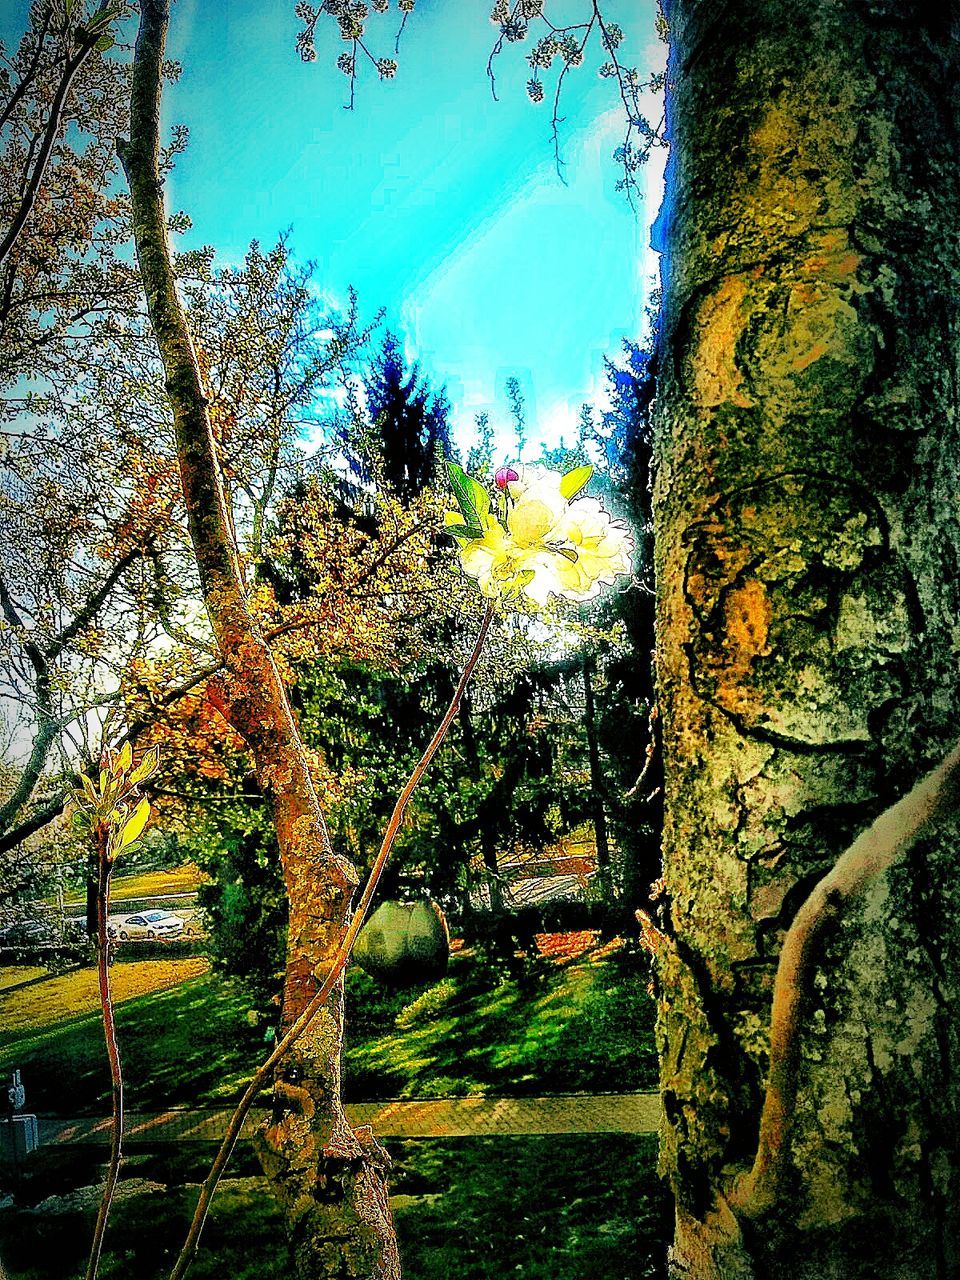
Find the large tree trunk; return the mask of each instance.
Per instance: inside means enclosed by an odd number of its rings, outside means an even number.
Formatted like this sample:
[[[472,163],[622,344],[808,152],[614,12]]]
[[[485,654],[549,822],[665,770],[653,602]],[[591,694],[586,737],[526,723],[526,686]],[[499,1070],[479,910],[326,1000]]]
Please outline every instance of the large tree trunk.
[[[795,1059],[796,1101],[786,1118],[781,1175],[767,1200],[745,1205],[735,1186],[755,1155],[768,1054],[772,982],[784,933],[810,889],[861,829],[917,779],[956,733],[960,686],[960,512],[958,415],[960,5],[868,0],[673,0],[668,13],[671,29],[668,196],[656,231],[665,256],[663,354],[658,392],[656,511],[659,682],[666,768],[665,869],[674,936],[661,948],[662,1162],[678,1203],[672,1271],[699,1279],[928,1280],[960,1275],[960,887],[957,826],[944,822],[895,869],[877,878],[818,944]]]
[[[249,745],[260,787],[271,800],[289,901],[290,916],[283,1021],[289,1028],[319,987],[348,921],[357,874],[330,846],[308,759],[276,661],[247,603],[246,591],[196,357],[176,290],[167,239],[158,161],[161,71],[168,16],[168,0],[143,0],[132,83],[131,136],[119,149],[130,187],[136,247],[151,319],[165,369],[189,524],[208,616],[219,647],[225,674],[213,692],[225,716]],[[264,1136],[265,1162],[290,1217],[293,1254],[300,1280],[393,1280],[400,1275],[384,1177],[388,1159],[368,1130],[352,1131],[345,1120],[340,1097],[340,1059],[342,1039],[342,983],[337,984],[326,1006],[280,1068],[274,1117]]]

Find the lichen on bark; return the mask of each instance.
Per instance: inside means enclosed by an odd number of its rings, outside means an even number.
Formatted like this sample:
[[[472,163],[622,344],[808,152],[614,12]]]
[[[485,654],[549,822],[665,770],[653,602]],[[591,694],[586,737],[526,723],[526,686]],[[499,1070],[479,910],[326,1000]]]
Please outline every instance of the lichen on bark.
[[[960,901],[954,888],[957,833],[945,828],[869,891],[824,941],[802,1046],[802,1080],[791,1128],[789,1174],[780,1202],[758,1223],[731,1208],[730,1191],[756,1145],[774,971],[783,935],[808,892],[860,830],[937,758],[954,732],[960,680],[955,657],[960,595],[960,447],[957,440],[960,253],[955,210],[960,202],[958,5],[934,13],[890,0],[735,0],[722,6],[675,0],[668,12],[671,28],[668,195],[656,233],[665,252],[661,374],[658,390],[655,505],[658,593],[658,672],[666,772],[664,859],[674,937],[661,964],[660,1026],[665,1114],[662,1159],[679,1204],[673,1268],[692,1277],[948,1277],[960,1266],[960,1091],[949,1066],[960,1049],[951,1003],[960,989]]]

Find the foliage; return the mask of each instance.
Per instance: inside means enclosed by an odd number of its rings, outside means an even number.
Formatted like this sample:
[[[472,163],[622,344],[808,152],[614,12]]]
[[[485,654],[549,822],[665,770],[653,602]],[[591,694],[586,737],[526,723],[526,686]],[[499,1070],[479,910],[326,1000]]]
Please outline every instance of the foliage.
[[[115,329],[118,316],[128,316],[138,308],[139,288],[134,265],[118,249],[128,235],[128,202],[113,189],[117,168],[115,140],[125,129],[128,74],[125,66],[106,55],[106,40],[82,59],[59,114],[54,109],[65,72],[84,44],[85,6],[33,3],[26,30],[16,50],[5,56],[0,75],[0,230],[11,229],[27,201],[30,209],[21,231],[0,264],[0,388],[9,394],[3,408],[16,411],[23,401],[23,388],[15,385],[23,375],[50,380],[55,386],[70,386],[62,361],[84,362],[83,348],[105,341]],[[98,17],[108,20],[126,9],[125,4],[100,8]],[[45,137],[52,126],[51,149],[44,165]]]
[[[282,877],[275,830],[267,807],[261,797],[234,799],[218,796],[212,791],[207,804],[194,806],[189,828],[179,840],[209,877],[209,882],[199,887],[198,900],[205,914],[211,960],[215,970],[244,980],[256,1005],[271,1026],[283,976],[286,946],[288,904]]]
[[[397,335],[388,331],[363,374],[367,418],[372,425],[378,466],[375,475],[368,459],[364,460],[349,437],[343,439],[349,464],[361,484],[379,483],[406,505],[438,482],[438,459],[449,455],[452,447],[448,420],[450,408],[444,387],[433,393],[417,362],[408,370],[400,340]]]
[[[395,1022],[398,1029],[405,1030],[427,1019],[437,1017],[457,992],[457,986],[450,980],[443,980],[420,994],[409,1004],[404,1007],[397,1016]]]
[[[597,693],[598,736],[603,754],[607,782],[604,797],[613,833],[622,854],[622,892],[629,905],[637,908],[646,902],[650,884],[660,876],[660,832],[662,824],[662,766],[659,750],[658,715],[653,681],[654,619],[652,525],[652,430],[649,413],[653,390],[654,355],[636,344],[625,343],[623,363],[606,362],[610,407],[602,416],[601,435],[609,458],[612,454],[617,490],[637,534],[640,552],[634,589],[610,597],[601,605],[608,630],[618,625],[625,639],[621,646],[608,646],[600,664]]]

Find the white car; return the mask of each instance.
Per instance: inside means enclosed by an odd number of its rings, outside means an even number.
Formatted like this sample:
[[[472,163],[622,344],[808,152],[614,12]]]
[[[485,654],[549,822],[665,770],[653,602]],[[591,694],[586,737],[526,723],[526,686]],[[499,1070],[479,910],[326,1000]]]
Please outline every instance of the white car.
[[[113,917],[108,922],[107,930],[110,937],[124,941],[135,938],[145,939],[174,938],[183,933],[184,921],[179,917],[163,910],[153,909],[130,915]]]

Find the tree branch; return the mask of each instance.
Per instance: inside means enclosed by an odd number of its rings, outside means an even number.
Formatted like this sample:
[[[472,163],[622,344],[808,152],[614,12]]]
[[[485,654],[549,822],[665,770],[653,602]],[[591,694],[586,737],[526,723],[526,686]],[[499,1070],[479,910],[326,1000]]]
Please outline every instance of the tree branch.
[[[146,553],[142,547],[136,547],[122,556],[114,565],[99,586],[91,592],[72,620],[43,651],[44,658],[48,664],[56,661],[69,643],[87,626],[91,623],[105,603],[124,572],[133,562]]]
[[[51,666],[60,656],[65,648],[97,615],[125,570],[143,552],[136,548],[120,558],[97,589],[91,592],[71,622],[47,645],[42,648],[26,634],[22,639],[23,649],[35,672],[36,707],[39,724],[30,755],[13,792],[0,807],[0,832],[4,832],[30,799],[42,775],[47,760],[63,724],[55,715],[52,702]],[[19,631],[26,632],[26,627],[4,581],[0,575],[0,610],[8,623]],[[51,820],[61,809],[56,809],[47,820]],[[0,839],[0,851],[8,846]],[[27,834],[31,834],[39,827],[32,827]]]
[[[7,852],[16,847],[56,818],[63,810],[66,804],[66,794],[60,794],[46,803],[40,810],[14,828],[0,836],[0,854]]]
[[[75,76],[94,49],[101,33],[94,33],[78,29],[80,44],[76,53],[68,60],[53,100],[42,144],[17,212],[0,246],[0,265],[4,262],[17,240],[32,210],[50,158],[60,125],[64,106]]]
[[[939,820],[960,808],[960,742],[956,743],[940,765],[922,778],[908,794],[885,811],[841,856],[830,871],[818,882],[794,918],[781,950],[775,982],[771,1018],[770,1063],[754,1167],[735,1189],[730,1203],[746,1216],[759,1216],[775,1202],[785,1169],[798,1086],[804,1003],[810,991],[823,937],[829,926],[835,924],[870,885],[904,858],[920,836]]]
[[[52,8],[48,7],[43,12],[41,29],[38,34],[36,46],[32,55],[30,64],[20,80],[0,114],[0,130],[4,127],[29,87],[34,81],[43,51],[43,47],[49,30],[52,17]]]

